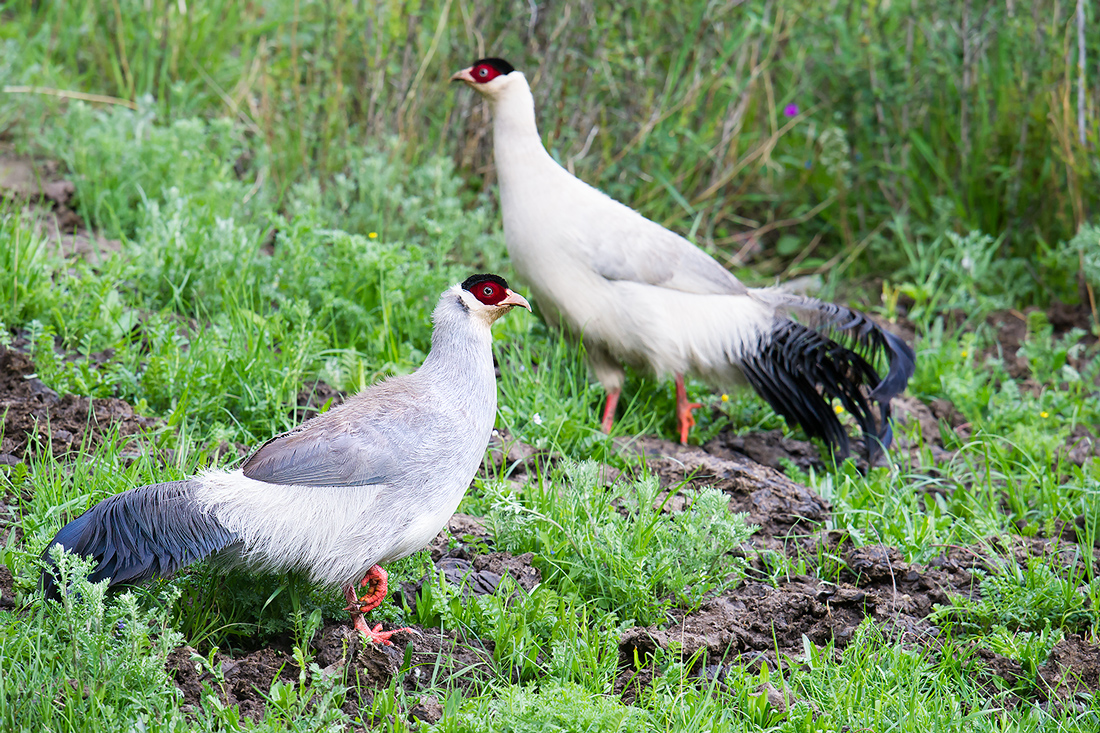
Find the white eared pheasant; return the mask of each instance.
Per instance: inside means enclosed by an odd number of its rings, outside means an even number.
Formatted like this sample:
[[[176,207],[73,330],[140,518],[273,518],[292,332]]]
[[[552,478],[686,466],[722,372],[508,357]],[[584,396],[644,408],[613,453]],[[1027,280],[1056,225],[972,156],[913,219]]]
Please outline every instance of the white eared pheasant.
[[[686,443],[696,404],[688,402],[682,378],[687,372],[723,387],[745,378],[781,416],[831,445],[842,458],[849,453],[849,440],[830,402],[835,399],[860,422],[870,459],[891,440],[890,400],[904,389],[914,370],[914,352],[903,340],[879,327],[863,313],[771,288],[748,288],[711,257],[680,236],[651,221],[570,174],[547,153],[537,131],[533,98],[525,76],[501,58],[484,58],[450,77],[470,86],[488,101],[492,112],[495,156],[507,249],[516,272],[530,288],[547,321],[581,337],[593,372],[608,394],[601,427],[610,432],[624,377],[623,362],[676,380],[680,440]],[[881,379],[868,360],[885,352],[890,367]],[[847,339],[855,351],[836,342],[833,338]]]
[[[335,408],[263,444],[237,471],[211,470],[190,479],[134,488],[102,501],[62,528],[47,548],[41,583],[48,598],[60,595],[48,550],[56,545],[99,561],[89,579],[118,586],[171,575],[180,568],[212,555],[218,561],[276,573],[299,571],[315,583],[342,587],[355,628],[371,640],[387,644],[394,631],[369,628],[361,615],[380,605],[387,593],[387,575],[380,565],[410,555],[428,544],[453,514],[483,458],[496,415],[496,389],[490,326],[513,306],[531,307],[497,275],[475,275],[443,292],[435,312],[431,351],[417,372],[379,382]],[[369,594],[359,598],[354,588],[359,579]]]

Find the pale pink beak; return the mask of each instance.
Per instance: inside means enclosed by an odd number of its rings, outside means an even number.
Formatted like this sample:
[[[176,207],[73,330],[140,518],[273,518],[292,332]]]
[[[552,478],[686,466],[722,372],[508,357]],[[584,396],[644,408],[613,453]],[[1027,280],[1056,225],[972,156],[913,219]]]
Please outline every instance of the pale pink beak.
[[[521,295],[507,288],[507,296],[496,305],[501,306],[520,306],[526,308],[529,312],[533,312],[529,302]]]
[[[467,68],[456,72],[450,77],[450,81],[463,81],[472,84],[476,83],[472,75],[472,67]]]

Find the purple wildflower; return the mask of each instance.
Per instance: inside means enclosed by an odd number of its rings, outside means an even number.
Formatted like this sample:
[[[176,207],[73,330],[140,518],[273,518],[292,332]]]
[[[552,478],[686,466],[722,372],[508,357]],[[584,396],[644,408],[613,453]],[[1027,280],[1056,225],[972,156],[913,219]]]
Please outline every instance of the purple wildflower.
[[[797,116],[799,113],[799,108],[797,104],[791,103],[786,106],[783,111],[784,115],[789,118]]]

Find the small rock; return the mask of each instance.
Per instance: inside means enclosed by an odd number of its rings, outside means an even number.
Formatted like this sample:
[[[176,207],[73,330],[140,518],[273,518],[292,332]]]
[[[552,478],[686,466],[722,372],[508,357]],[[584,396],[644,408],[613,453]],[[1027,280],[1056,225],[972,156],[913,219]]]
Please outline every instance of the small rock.
[[[433,695],[425,695],[420,698],[418,703],[409,711],[409,721],[419,721],[430,724],[435,724],[443,717],[443,709],[438,699]]]

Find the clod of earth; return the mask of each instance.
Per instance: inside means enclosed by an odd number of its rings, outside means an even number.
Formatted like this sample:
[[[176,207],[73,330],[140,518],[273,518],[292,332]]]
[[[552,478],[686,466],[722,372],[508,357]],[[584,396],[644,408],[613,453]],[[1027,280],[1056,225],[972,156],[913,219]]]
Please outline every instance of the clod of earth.
[[[14,578],[10,569],[0,564],[0,610],[10,610],[15,608],[14,585]]]
[[[0,413],[3,417],[3,437],[0,443],[0,463],[10,464],[20,462],[33,444],[47,446],[55,456],[78,450],[86,452],[93,450],[109,435],[116,433],[122,436],[134,435],[157,426],[157,421],[137,415],[129,404],[117,398],[90,398],[71,395],[60,396],[33,375],[36,369],[27,355],[0,345]]]
[[[435,570],[442,572],[447,583],[462,589],[464,597],[475,595],[489,595],[495,593],[504,576],[509,575],[521,589],[529,592],[542,580],[540,571],[532,566],[533,552],[516,556],[503,552],[471,555],[461,547],[446,554],[435,561]],[[415,614],[417,595],[426,583],[435,583],[434,577],[427,576],[414,583],[403,584],[402,589],[406,603]]]

